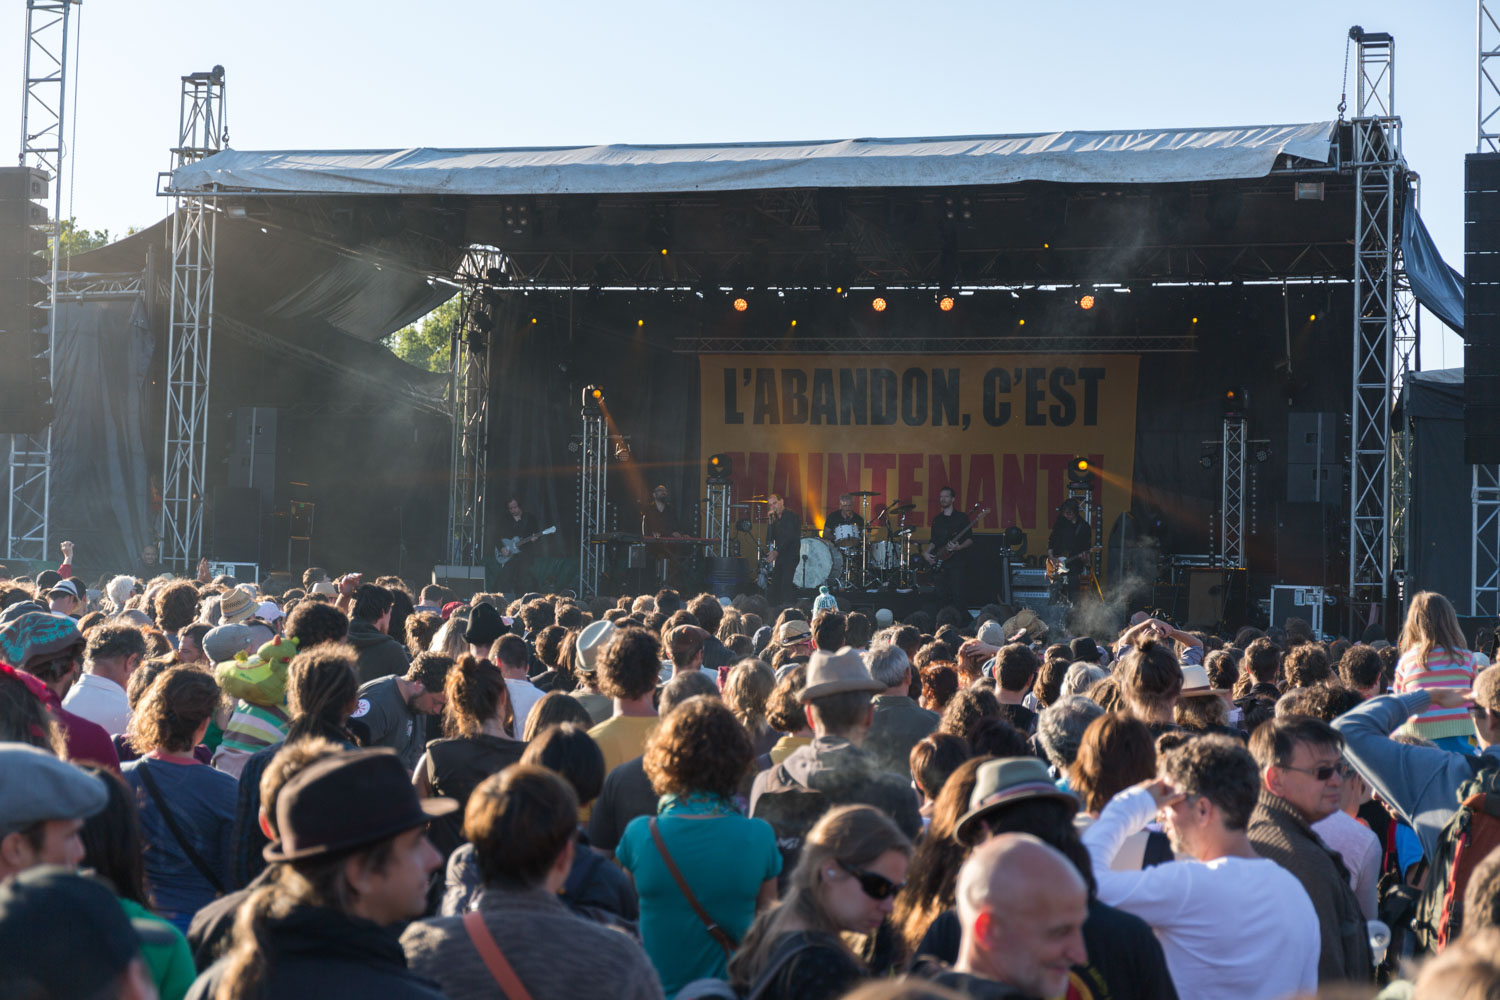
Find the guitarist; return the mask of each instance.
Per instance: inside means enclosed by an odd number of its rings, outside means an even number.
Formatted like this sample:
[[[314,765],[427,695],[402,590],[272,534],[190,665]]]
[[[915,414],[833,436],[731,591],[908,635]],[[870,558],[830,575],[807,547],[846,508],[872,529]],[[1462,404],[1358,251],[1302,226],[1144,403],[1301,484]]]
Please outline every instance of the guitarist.
[[[1076,601],[1078,589],[1092,544],[1092,528],[1080,516],[1080,506],[1077,498],[1068,498],[1057,508],[1059,515],[1053,526],[1048,540],[1047,555],[1049,559],[1061,561],[1067,572],[1063,575],[1066,597],[1070,604]]]
[[[517,498],[512,497],[507,504],[506,513],[499,517],[498,534],[501,541],[495,546],[497,557],[509,559],[503,566],[493,566],[495,579],[490,586],[512,597],[518,596],[526,589],[524,583],[534,558],[534,548],[522,546],[516,551],[511,550],[508,540],[527,537],[535,534],[540,530],[536,516],[524,511]]]
[[[969,516],[955,508],[955,493],[951,487],[945,486],[939,490],[938,497],[940,512],[932,518],[930,543],[924,553],[924,558],[929,565],[936,565],[940,558],[943,562],[936,572],[936,591],[939,608],[950,605],[956,606],[959,599],[959,582],[968,557],[964,554],[974,543],[972,533],[964,534],[970,525]]]
[[[800,558],[801,534],[800,520],[797,514],[786,509],[783,496],[773,493],[768,495],[770,522],[767,540],[770,547],[767,558],[770,562],[771,569],[766,598],[774,610],[790,603],[793,595],[794,575]]]

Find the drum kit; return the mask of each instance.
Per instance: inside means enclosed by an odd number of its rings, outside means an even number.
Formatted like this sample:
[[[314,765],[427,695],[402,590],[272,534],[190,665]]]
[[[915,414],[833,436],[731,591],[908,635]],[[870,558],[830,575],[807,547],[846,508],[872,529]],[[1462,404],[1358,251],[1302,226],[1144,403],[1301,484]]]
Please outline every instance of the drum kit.
[[[824,584],[835,590],[909,590],[917,588],[917,572],[927,569],[920,556],[927,539],[917,539],[908,519],[916,504],[900,500],[878,507],[871,516],[872,502],[881,495],[873,491],[855,491],[849,494],[860,501],[863,524],[848,522],[833,524],[831,538],[824,538],[815,526],[804,526],[793,583],[798,588],[815,589]],[[749,503],[764,503],[766,498],[756,496]]]

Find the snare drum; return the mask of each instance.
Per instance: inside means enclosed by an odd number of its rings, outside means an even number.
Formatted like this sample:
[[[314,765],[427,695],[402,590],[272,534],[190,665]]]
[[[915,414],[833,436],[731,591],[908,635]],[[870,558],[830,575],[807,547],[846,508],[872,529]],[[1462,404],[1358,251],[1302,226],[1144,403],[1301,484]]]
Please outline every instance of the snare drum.
[[[826,583],[831,584],[843,571],[844,555],[837,547],[820,538],[801,538],[798,564],[792,580],[797,588],[814,589]]]
[[[842,523],[835,525],[833,535],[834,545],[844,549],[857,548],[860,543],[861,529],[859,525],[852,523]]]

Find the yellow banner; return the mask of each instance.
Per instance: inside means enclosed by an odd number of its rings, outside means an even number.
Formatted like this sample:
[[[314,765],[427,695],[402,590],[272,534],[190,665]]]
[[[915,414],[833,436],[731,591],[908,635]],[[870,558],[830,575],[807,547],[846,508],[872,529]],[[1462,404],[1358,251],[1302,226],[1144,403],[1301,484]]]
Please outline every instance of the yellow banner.
[[[1028,533],[1029,553],[1042,553],[1058,506],[1066,496],[1068,467],[1075,456],[1087,456],[1096,469],[1095,497],[1102,501],[1105,530],[1129,506],[1134,453],[1138,357],[1122,355],[1078,356],[1011,355],[873,356],[849,355],[701,355],[701,458],[725,453],[732,456],[736,502],[773,491],[784,495],[806,524],[821,525],[844,491],[874,490],[873,507],[898,500],[917,504],[907,521],[924,538],[942,486],[952,486],[961,510],[987,509],[975,530],[1002,530],[1015,524]]]

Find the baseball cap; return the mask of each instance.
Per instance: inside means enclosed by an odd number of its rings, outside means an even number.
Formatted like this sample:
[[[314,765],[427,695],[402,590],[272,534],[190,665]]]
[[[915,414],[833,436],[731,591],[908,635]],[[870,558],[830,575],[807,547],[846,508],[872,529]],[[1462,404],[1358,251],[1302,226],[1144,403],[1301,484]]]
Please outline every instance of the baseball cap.
[[[255,635],[248,626],[241,624],[225,624],[217,626],[204,635],[201,644],[204,653],[212,662],[217,663],[232,660],[238,652],[245,651]]]

